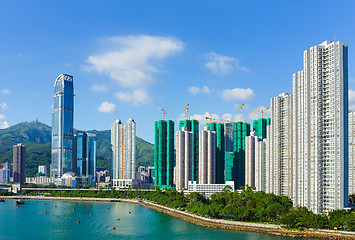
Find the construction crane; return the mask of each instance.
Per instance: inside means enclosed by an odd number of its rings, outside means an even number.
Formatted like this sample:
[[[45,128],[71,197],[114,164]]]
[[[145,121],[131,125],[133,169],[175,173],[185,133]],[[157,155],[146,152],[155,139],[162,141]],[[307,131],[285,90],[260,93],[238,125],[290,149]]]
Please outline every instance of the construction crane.
[[[212,118],[211,116],[209,117],[205,117],[205,118],[210,120],[210,123],[214,122],[212,121],[217,122],[228,122],[229,124],[230,120],[226,120],[222,119]]]
[[[205,117],[205,118],[210,120],[209,124],[210,123],[213,123],[211,122],[218,120],[213,118],[212,118],[210,114],[210,117]]]
[[[166,114],[168,113],[164,110],[164,106],[161,110],[163,111],[163,120],[165,120],[165,114]]]
[[[188,109],[189,105],[188,102],[185,108],[186,110],[186,119],[188,119]]]
[[[242,112],[244,104],[242,102],[241,105],[237,108],[241,110],[241,121],[243,121]]]
[[[261,106],[261,109],[254,111],[251,113],[257,112],[261,112],[261,118],[263,118],[263,112],[268,109],[270,108],[266,108],[263,106]]]

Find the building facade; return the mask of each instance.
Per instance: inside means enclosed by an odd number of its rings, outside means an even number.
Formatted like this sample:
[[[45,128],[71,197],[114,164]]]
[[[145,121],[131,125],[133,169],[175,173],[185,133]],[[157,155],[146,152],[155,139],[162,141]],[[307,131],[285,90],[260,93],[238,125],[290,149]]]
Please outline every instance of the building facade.
[[[254,120],[253,123],[253,131],[255,131],[256,136],[261,137],[263,139],[267,138],[267,126],[271,125],[270,124],[270,118],[259,118],[261,119]]]
[[[175,182],[176,190],[180,190],[187,189],[189,181],[192,181],[193,163],[193,132],[188,131],[186,127],[181,127],[181,131],[177,131],[176,136],[176,154],[175,177]]]
[[[236,174],[231,177],[235,183],[235,186],[238,190],[241,186],[245,186],[245,137],[250,135],[250,123],[244,122],[235,122],[237,123],[233,123],[233,150],[235,159],[233,164],[232,169],[230,172]]]
[[[267,139],[263,139],[262,141],[255,142],[255,187],[256,191],[261,191],[266,192],[266,145]],[[269,128],[270,126],[266,127]]]
[[[187,119],[179,121],[179,130],[182,131],[182,127],[186,127],[186,130],[192,132],[193,137],[192,140],[192,181],[198,181],[198,165],[199,155],[198,157],[199,149],[199,121],[194,119],[190,120],[191,119]]]
[[[321,44],[312,47],[304,52],[304,69],[293,75],[293,177],[294,181],[293,188],[293,199],[294,205],[304,206],[316,213],[328,212],[337,209],[342,209],[347,206],[348,200],[348,78],[348,46],[340,41],[334,42],[326,41]]]
[[[215,149],[216,155],[216,183],[219,184],[223,184],[225,181],[224,177],[225,165],[225,142],[224,123],[220,123],[212,122],[213,123],[208,123],[207,126],[209,127],[210,131],[214,131],[216,135],[216,151]]]
[[[13,176],[13,164],[9,162],[4,162],[6,163],[1,163],[0,165],[0,169],[8,169],[10,173],[10,178],[14,177]]]
[[[10,179],[10,173],[9,169],[0,169],[0,183],[9,183]]]
[[[224,184],[202,184],[194,182],[189,181],[188,185],[188,189],[187,193],[197,192],[203,195],[207,198],[210,198],[212,194],[222,192],[226,187],[230,187],[229,190],[229,191],[234,192],[235,188],[234,183],[234,181],[228,181]]]
[[[87,177],[90,184],[95,186],[96,164],[96,135],[91,133],[82,132],[78,132],[78,133],[74,135],[73,148],[73,172],[78,176]]]
[[[267,193],[274,193],[277,195],[283,195],[292,198],[293,190],[293,176],[292,141],[293,127],[292,120],[292,94],[288,93],[283,93],[278,96],[270,99],[270,112],[272,120],[268,137],[266,141],[268,145],[267,170],[266,181],[267,185],[266,190]]]
[[[112,163],[113,181],[117,179],[135,179],[136,150],[136,124],[132,118],[130,118],[125,125],[120,120],[116,120],[111,127],[111,142],[113,155],[112,159]]]
[[[13,146],[13,182],[16,183],[25,184],[26,182],[26,150],[25,146],[21,144],[18,144]]]
[[[255,162],[256,156],[256,145],[260,142],[262,141],[262,137],[258,137],[255,132],[251,132],[250,135],[245,137],[245,186],[255,187],[255,177],[256,171],[260,171],[260,170],[256,168],[256,160]]]
[[[72,159],[73,153],[73,120],[74,100],[73,77],[65,74],[60,74],[57,78],[54,85],[54,107],[52,117],[52,139],[51,162],[51,177],[57,178],[61,178],[64,173],[73,171],[73,163]]]
[[[351,194],[355,194],[355,112],[351,112],[350,110],[349,115],[349,195]]]
[[[155,177],[154,182],[155,187],[162,188],[172,188],[173,184],[174,174],[173,176],[174,168],[174,121],[170,120],[160,120],[155,122],[155,133],[154,156],[154,168],[155,174],[154,172]]]
[[[45,176],[47,176],[47,166],[38,166],[38,175]]]
[[[210,129],[207,125],[203,130],[199,132],[199,175],[198,184],[215,184],[216,182],[216,133]]]

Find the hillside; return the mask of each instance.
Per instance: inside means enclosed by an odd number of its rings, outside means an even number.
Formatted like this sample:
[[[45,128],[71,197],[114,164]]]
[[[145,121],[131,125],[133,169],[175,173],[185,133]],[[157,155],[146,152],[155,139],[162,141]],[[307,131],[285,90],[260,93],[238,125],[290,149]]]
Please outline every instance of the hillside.
[[[36,121],[31,122],[23,122],[5,129],[0,129],[0,163],[9,161],[12,162],[13,154],[12,149],[14,144],[23,143],[26,147],[27,156],[26,163],[26,176],[35,176],[37,172],[37,165],[45,165],[49,168],[51,157],[51,127],[43,123]],[[97,167],[110,169],[111,151],[111,141],[110,130],[102,130],[104,131],[93,130],[89,131],[90,132],[96,134],[97,138]],[[136,136],[137,158],[137,166],[153,166],[154,152],[154,146],[150,143]]]

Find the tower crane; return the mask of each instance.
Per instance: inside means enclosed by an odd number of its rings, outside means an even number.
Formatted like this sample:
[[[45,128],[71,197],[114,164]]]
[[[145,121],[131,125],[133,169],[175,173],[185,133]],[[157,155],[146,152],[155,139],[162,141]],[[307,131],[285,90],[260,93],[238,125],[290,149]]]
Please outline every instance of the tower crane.
[[[205,117],[205,118],[210,120],[209,124],[210,123],[214,122],[212,121],[217,121],[217,119],[212,118],[210,114],[210,117]]]
[[[188,102],[185,108],[186,110],[186,119],[188,119],[188,109],[189,105]]]
[[[163,120],[165,120],[165,114],[166,114],[168,113],[164,110],[164,106],[161,110],[163,111]]]
[[[263,106],[260,107],[262,108],[257,110],[252,112],[252,113],[257,112],[261,112],[261,118],[263,118],[263,112],[268,109],[270,108],[266,108]]]
[[[241,105],[237,108],[241,110],[241,121],[243,121],[242,112],[244,104],[242,102]]]
[[[205,118],[210,120],[210,123],[214,122],[212,121],[219,122],[228,122],[229,124],[230,120],[219,119],[210,117],[205,117]]]

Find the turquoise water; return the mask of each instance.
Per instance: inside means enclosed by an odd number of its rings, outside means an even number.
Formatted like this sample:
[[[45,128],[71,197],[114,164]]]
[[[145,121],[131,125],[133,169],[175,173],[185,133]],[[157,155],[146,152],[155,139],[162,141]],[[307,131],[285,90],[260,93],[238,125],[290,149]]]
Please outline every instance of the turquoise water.
[[[52,201],[25,201],[25,204],[17,208],[14,200],[7,200],[3,203],[0,203],[0,239],[112,239],[194,239],[233,239],[248,240],[295,239],[269,235],[221,230],[206,228],[194,225],[181,220],[136,204],[125,203],[93,202],[78,202]],[[117,228],[112,231],[112,227]]]

